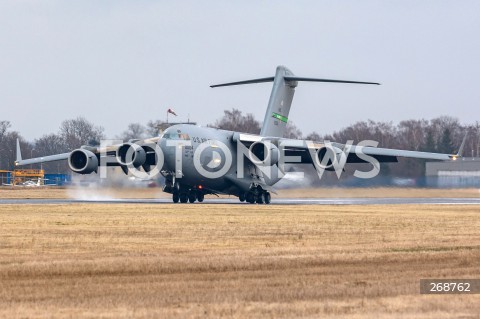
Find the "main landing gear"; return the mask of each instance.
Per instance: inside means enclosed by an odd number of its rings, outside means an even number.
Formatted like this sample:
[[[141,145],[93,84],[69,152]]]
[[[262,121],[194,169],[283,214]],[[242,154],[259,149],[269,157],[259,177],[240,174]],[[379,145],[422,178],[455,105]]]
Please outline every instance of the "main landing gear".
[[[195,201],[202,202],[204,201],[204,198],[205,194],[200,190],[194,188],[186,190],[184,189],[177,190],[176,188],[173,192],[172,197],[173,203],[188,203],[186,202],[194,203]]]
[[[264,190],[260,187],[256,187],[258,188],[253,188],[247,192],[239,194],[239,198],[240,202],[245,202],[245,201],[251,204],[257,203],[258,204],[270,204],[271,202],[271,194],[267,191]]]

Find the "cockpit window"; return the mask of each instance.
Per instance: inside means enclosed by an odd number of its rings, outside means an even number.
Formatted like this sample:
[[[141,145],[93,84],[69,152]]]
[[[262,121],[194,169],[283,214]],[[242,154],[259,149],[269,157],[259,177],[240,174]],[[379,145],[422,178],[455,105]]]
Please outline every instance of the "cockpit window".
[[[163,138],[173,140],[190,140],[190,138],[188,134],[184,133],[172,132],[168,132],[163,135]]]
[[[180,134],[179,133],[179,138],[183,140],[190,140],[190,138],[188,134],[184,133]]]

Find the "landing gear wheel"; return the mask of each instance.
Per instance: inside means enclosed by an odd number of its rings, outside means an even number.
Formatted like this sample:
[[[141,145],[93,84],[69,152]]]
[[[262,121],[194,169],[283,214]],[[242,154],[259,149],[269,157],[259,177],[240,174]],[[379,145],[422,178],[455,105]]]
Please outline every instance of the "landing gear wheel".
[[[245,193],[241,192],[239,195],[239,198],[240,202],[244,202],[246,200],[246,196]]]
[[[203,202],[204,200],[204,194],[201,192],[200,191],[197,195],[197,198],[198,202]]]
[[[265,204],[270,204],[271,202],[271,194],[269,192],[265,192],[263,195],[263,199]]]
[[[183,203],[187,203],[188,199],[188,194],[186,193],[180,193],[179,196],[180,202]]]
[[[190,203],[194,203],[196,199],[196,195],[195,191],[191,191],[188,196],[188,199]]]
[[[246,201],[252,204],[256,203],[255,202],[255,195],[253,193],[249,192],[246,195]]]
[[[256,203],[261,204],[265,203],[264,202],[263,200],[264,198],[262,193],[261,193],[257,195],[256,198]]]
[[[179,196],[178,192],[174,192],[172,195],[173,204],[174,203],[178,203],[179,201]]]

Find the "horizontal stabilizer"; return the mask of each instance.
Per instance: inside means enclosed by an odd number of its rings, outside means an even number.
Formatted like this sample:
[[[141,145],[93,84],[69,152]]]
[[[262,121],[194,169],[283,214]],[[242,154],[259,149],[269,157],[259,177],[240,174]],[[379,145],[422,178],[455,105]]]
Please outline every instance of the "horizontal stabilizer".
[[[209,86],[212,88],[226,86],[240,85],[247,84],[261,83],[268,82],[273,82],[274,78],[275,77],[269,77],[265,78],[262,78],[250,80],[234,82],[221,84],[213,85]]]
[[[296,81],[317,82],[321,82],[336,83],[340,83],[361,84],[367,84],[380,85],[380,83],[372,82],[349,81],[343,80],[326,79],[312,78],[301,77],[293,76],[284,76],[285,81]]]
[[[283,76],[284,80],[288,82],[293,81],[316,82],[336,83],[357,84],[367,84],[380,85],[380,83],[372,82],[353,81],[341,80],[329,79],[311,78],[292,76]],[[264,78],[234,82],[227,83],[212,85],[210,86],[211,88],[229,86],[248,84],[262,83],[269,82],[273,82],[275,77],[268,77]]]

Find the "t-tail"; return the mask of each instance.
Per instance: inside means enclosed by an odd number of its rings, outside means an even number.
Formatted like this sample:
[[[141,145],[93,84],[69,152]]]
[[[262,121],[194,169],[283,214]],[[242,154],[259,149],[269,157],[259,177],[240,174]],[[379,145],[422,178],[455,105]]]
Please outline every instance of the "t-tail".
[[[212,88],[216,87],[236,85],[269,82],[273,81],[273,85],[267,109],[260,134],[262,136],[279,137],[283,137],[286,131],[286,127],[291,106],[296,87],[299,81],[318,82],[341,83],[364,84],[372,84],[379,85],[379,83],[369,82],[350,81],[326,79],[299,77],[295,76],[289,69],[284,66],[277,66],[275,77],[269,77],[243,81],[220,84],[211,86]]]

